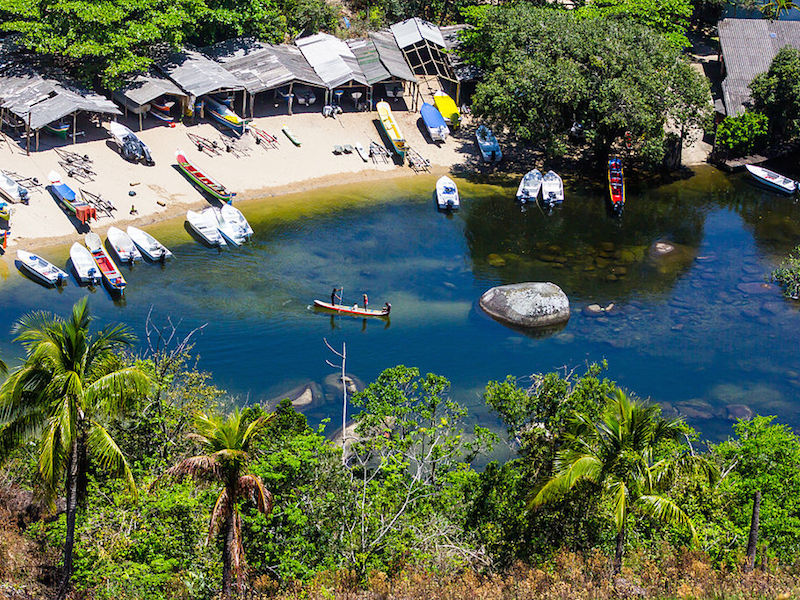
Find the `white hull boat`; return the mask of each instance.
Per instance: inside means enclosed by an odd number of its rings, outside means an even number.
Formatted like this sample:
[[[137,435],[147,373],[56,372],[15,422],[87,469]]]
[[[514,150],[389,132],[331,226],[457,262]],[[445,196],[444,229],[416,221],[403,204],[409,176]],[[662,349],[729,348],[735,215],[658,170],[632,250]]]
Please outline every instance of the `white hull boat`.
[[[138,228],[131,226],[127,226],[127,234],[143,254],[153,261],[157,261],[169,259],[173,256],[170,250],[168,249],[155,238],[146,232]]]
[[[437,205],[440,210],[457,210],[460,206],[460,200],[456,184],[452,179],[446,176],[442,176],[436,183],[436,191]]]
[[[551,170],[543,176],[541,185],[542,197],[543,202],[548,205],[560,204],[564,198],[564,191],[563,182],[561,178],[558,174]]]
[[[88,249],[76,242],[70,247],[70,257],[73,268],[80,283],[85,283],[91,285],[99,284],[102,280],[102,275],[96,264],[94,259]]]
[[[228,243],[237,246],[244,244],[250,236],[235,215],[228,211],[215,207],[211,207],[201,211],[204,216],[215,224],[219,232]],[[244,218],[238,210],[234,209],[243,220]],[[248,223],[247,228],[250,228]]]
[[[22,267],[36,279],[49,286],[59,286],[65,284],[68,278],[67,273],[37,255],[21,250],[17,250],[17,257]]]
[[[249,223],[240,210],[230,204],[223,204],[220,210],[221,214],[225,221],[232,224],[238,228],[242,234],[248,239],[255,233]]]
[[[217,226],[217,218],[211,213],[204,211],[200,213],[189,210],[186,215],[187,220],[191,228],[207,243],[212,246],[226,246],[227,243],[221,234]]]
[[[516,196],[517,201],[522,203],[531,202],[535,202],[538,198],[542,185],[542,173],[537,169],[533,169],[523,176],[519,185]]]
[[[135,244],[128,234],[116,227],[110,227],[107,233],[108,241],[121,262],[130,264],[142,260],[142,256]]]
[[[122,157],[131,162],[143,162],[151,167],[154,163],[148,147],[128,128],[120,123],[114,121],[109,124],[109,130],[113,140],[117,145]]]
[[[490,129],[482,125],[476,130],[476,138],[483,161],[489,163],[498,163],[502,158],[502,153],[497,139]]]
[[[0,172],[0,196],[5,196],[11,203],[27,203],[29,199],[29,194],[28,190],[4,173]]]
[[[745,165],[746,169],[754,179],[770,188],[785,194],[793,194],[798,188],[798,182],[775,172],[755,165]]]

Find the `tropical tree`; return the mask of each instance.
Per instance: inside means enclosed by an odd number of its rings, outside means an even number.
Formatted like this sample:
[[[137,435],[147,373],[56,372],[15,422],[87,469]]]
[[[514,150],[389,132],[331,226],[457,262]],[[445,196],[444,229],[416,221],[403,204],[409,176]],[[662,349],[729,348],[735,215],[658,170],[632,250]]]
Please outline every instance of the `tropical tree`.
[[[38,473],[50,500],[58,493],[60,481],[64,482],[66,497],[66,535],[63,557],[63,574],[57,597],[64,598],[69,590],[72,575],[75,527],[78,508],[85,500],[90,459],[94,459],[96,465],[113,475],[122,477],[130,491],[135,493],[135,484],[126,458],[103,424],[131,407],[134,401],[147,393],[149,379],[136,367],[121,367],[115,353],[133,344],[135,338],[128,328],[122,325],[108,326],[97,333],[90,333],[91,320],[86,297],[75,304],[69,317],[64,319],[44,311],[35,311],[20,318],[12,328],[16,340],[24,344],[26,360],[11,373],[0,389],[0,461],[7,451],[27,439],[38,440]]]
[[[598,419],[593,421],[579,413],[575,413],[572,430],[564,446],[557,454],[554,467],[555,473],[536,494],[531,503],[535,506],[555,500],[582,482],[590,482],[598,486],[604,496],[611,502],[616,538],[614,570],[619,573],[623,554],[629,513],[634,512],[668,525],[680,525],[689,528],[693,539],[697,536],[692,521],[674,501],[664,495],[678,473],[692,471],[704,473],[710,478],[713,474],[713,467],[703,458],[679,450],[675,446],[685,439],[686,429],[681,420],[668,420],[661,417],[659,407],[631,399],[618,388],[609,397]]]
[[[266,515],[271,512],[273,504],[272,494],[264,486],[260,477],[244,473],[251,458],[251,449],[254,439],[263,429],[270,417],[259,417],[248,424],[237,409],[229,416],[198,414],[194,422],[194,432],[189,434],[200,446],[205,453],[184,459],[168,470],[167,474],[180,480],[188,476],[202,482],[223,484],[223,488],[215,503],[208,529],[208,541],[221,529],[223,538],[223,569],[222,594],[226,600],[232,597],[232,574],[240,582],[244,567],[244,551],[242,543],[242,519],[235,503],[241,498],[249,498],[261,513]]]
[[[788,14],[791,10],[799,8],[798,7],[793,0],[771,0],[770,2],[766,3],[760,7],[760,11],[770,20],[775,20],[780,19],[781,15]]]

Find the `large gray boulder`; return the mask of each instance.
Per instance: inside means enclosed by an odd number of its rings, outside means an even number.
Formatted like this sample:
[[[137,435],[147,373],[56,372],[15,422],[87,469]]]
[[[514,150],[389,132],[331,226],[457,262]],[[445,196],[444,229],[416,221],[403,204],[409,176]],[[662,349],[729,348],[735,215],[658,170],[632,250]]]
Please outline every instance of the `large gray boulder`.
[[[548,282],[527,282],[491,288],[482,295],[479,302],[482,309],[495,319],[515,327],[524,328],[550,328],[567,322],[570,316],[569,300],[565,293],[555,284]]]

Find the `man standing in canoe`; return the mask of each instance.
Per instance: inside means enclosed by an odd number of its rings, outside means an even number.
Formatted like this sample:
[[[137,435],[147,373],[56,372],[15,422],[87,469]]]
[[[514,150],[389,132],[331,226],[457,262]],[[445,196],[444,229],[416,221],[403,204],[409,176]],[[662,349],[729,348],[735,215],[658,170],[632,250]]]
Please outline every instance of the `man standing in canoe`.
[[[363,296],[363,306],[364,310],[366,310],[368,305],[368,297],[366,293],[364,293]]]
[[[334,287],[331,294],[331,305],[336,305],[337,303],[337,299],[340,303],[341,301],[341,296],[337,295],[337,291],[341,291],[344,289],[342,288],[338,288]]]

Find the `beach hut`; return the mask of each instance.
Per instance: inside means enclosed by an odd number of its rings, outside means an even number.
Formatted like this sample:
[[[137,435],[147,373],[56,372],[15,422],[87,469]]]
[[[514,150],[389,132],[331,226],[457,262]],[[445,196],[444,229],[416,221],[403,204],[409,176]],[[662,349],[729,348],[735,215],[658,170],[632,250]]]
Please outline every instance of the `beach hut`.
[[[255,95],[272,90],[274,94],[281,88],[288,88],[287,99],[288,113],[292,114],[295,87],[301,85],[311,89],[317,89],[323,95],[327,87],[303,55],[298,47],[286,44],[278,45],[267,44],[251,38],[237,38],[221,42],[204,50],[206,54],[218,62],[238,79],[244,86],[250,100],[250,114],[253,116]]]
[[[372,108],[375,86],[384,86],[380,98],[397,100],[405,95],[407,86],[411,91],[414,104],[416,101],[416,79],[390,32],[371,32],[368,37],[352,40],[348,40],[347,44],[354,55],[369,85],[368,94],[368,104]],[[415,103],[411,110],[416,110]]]
[[[329,34],[322,33],[317,34],[297,39],[295,42],[308,62],[326,86],[325,104],[331,104],[335,99],[338,103],[346,91],[350,92],[352,98],[357,104],[365,92],[369,92],[370,84],[355,55],[346,42]]]
[[[163,96],[171,96],[175,98],[181,103],[182,109],[186,107],[188,100],[188,95],[172,81],[160,75],[154,71],[137,75],[119,89],[112,92],[112,99],[123,107],[127,116],[128,111],[138,115],[140,131],[142,127],[142,118],[151,108],[150,103]]]

